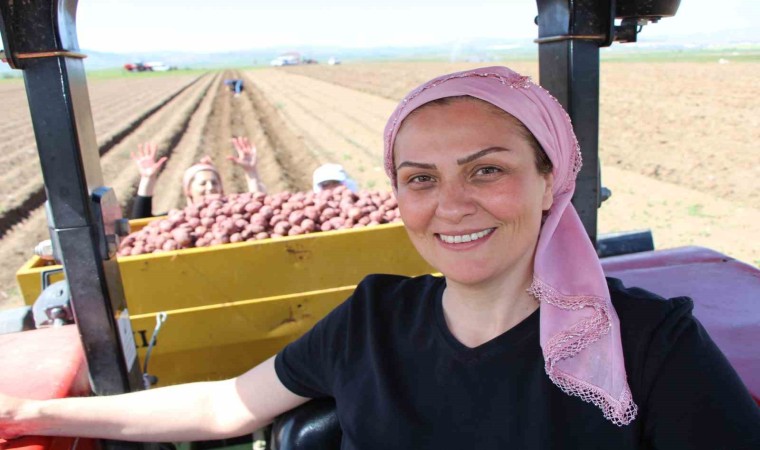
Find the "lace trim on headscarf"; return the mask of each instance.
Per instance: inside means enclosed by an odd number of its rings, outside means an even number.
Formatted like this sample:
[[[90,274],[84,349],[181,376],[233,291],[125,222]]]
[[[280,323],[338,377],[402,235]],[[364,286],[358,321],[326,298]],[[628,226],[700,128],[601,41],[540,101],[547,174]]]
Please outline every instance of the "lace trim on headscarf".
[[[568,178],[563,186],[560,190],[560,193],[564,193],[570,191],[574,186],[578,175],[583,165],[581,149],[575,133],[571,134],[575,145],[575,150],[571,157],[572,168]],[[571,118],[565,109],[551,93],[540,85],[534,84],[534,86],[545,92],[547,96],[555,102],[564,115],[567,122],[571,124],[571,129],[574,129]]]
[[[540,302],[546,302],[558,308],[569,310],[577,310],[587,307],[593,308],[594,314],[590,317],[580,321],[573,326],[553,336],[544,347],[545,370],[551,381],[566,393],[580,398],[584,401],[595,405],[603,411],[604,417],[619,426],[627,425],[636,417],[638,409],[633,400],[627,383],[619,399],[613,397],[598,387],[563,372],[557,367],[557,363],[567,358],[571,358],[606,334],[611,330],[610,312],[604,300],[595,296],[570,296],[562,294],[535,276],[528,291]]]
[[[393,133],[397,128],[398,119],[402,114],[405,109],[406,104],[427,90],[435,87],[450,80],[471,77],[496,78],[502,85],[512,89],[529,89],[533,87],[543,90],[549,97],[555,101],[565,115],[567,121],[571,124],[571,119],[565,110],[554,96],[541,86],[533,83],[530,77],[516,74],[505,76],[499,73],[485,72],[464,72],[466,73],[453,74],[417,88],[405,97],[401,102],[403,106],[397,109],[392,121],[393,125],[384,137],[386,147],[390,147],[391,138]],[[580,147],[576,137],[572,135],[575,142],[575,151],[571,158],[571,162],[572,168],[569,176],[560,190],[560,193],[568,192],[574,185],[578,174],[582,166],[582,157]],[[392,159],[385,161],[386,171],[391,178],[392,186],[396,186],[396,174]]]

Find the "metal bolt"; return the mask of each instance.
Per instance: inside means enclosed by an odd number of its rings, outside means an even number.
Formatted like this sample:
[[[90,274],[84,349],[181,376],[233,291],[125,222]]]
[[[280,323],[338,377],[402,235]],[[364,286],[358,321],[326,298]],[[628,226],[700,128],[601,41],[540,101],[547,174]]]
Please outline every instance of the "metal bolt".
[[[54,258],[53,253],[53,247],[52,242],[49,238],[48,240],[42,241],[36,245],[34,249],[34,253],[42,259],[52,261]]]
[[[611,190],[606,187],[602,187],[601,190],[601,202],[603,202],[609,199],[612,195],[612,194]]]

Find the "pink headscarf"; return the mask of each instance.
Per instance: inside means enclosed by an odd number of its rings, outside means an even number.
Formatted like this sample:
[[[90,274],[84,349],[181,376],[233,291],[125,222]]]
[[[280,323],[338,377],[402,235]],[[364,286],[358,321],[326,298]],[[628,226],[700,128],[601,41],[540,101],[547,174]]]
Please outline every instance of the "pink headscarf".
[[[214,173],[219,181],[221,182],[221,175],[209,156],[204,156],[199,162],[191,166],[184,172],[182,184],[183,186],[183,190],[189,203],[191,203],[191,184],[196,174],[202,171],[210,171]]]
[[[581,161],[579,147],[568,115],[555,98],[528,78],[504,67],[486,67],[437,77],[415,89],[402,100],[390,118],[385,129],[385,168],[395,190],[397,180],[393,160],[393,146],[400,124],[412,111],[433,100],[457,96],[471,96],[492,104],[519,119],[536,138],[553,163],[554,186],[552,208],[541,229],[535,253],[533,281],[529,291],[540,303],[540,343],[545,361],[545,370],[552,382],[568,394],[576,396],[599,407],[607,419],[618,425],[628,425],[637,415],[637,407],[633,401],[626,377],[618,317],[612,306],[608,289],[598,257],[571,202]]]

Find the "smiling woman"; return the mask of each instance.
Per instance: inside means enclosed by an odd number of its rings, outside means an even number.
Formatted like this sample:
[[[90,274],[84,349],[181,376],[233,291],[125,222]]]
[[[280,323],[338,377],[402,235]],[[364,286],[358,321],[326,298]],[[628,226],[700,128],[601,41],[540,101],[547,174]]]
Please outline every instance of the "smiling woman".
[[[345,449],[638,449],[760,448],[760,411],[729,364],[693,315],[690,298],[666,299],[603,277],[599,260],[571,202],[581,158],[569,117],[553,97],[526,78],[504,67],[489,67],[438,77],[410,93],[391,116],[385,130],[385,168],[397,193],[402,218],[417,249],[445,277],[372,275],[361,282],[349,299],[273,358],[231,380],[181,385],[112,397],[34,401],[0,397],[0,437],[30,433],[150,441],[207,440],[244,434],[271,422],[273,418],[314,398],[334,398]]]
[[[475,346],[488,342],[522,321],[542,303],[541,339],[547,374],[558,387],[597,405],[611,422],[628,425],[636,415],[637,408],[626,381],[619,326],[599,262],[570,201],[580,163],[579,149],[569,118],[551,95],[514,71],[494,67],[440,77],[415,90],[400,104],[386,130],[386,168],[398,191],[400,211],[418,251],[447,277],[447,288],[442,300],[449,328],[458,340]],[[535,149],[520,127],[504,117],[505,113],[519,120],[553,161],[552,173],[541,173],[535,163]],[[444,106],[428,106],[432,101],[465,95],[480,100],[460,101]],[[472,233],[483,237],[466,243],[455,242]],[[493,114],[494,106],[504,113]],[[572,259],[577,265],[564,265]],[[596,361],[592,366],[583,361]]]
[[[455,282],[468,285],[502,283],[506,274],[522,273],[525,279],[514,288],[523,293],[532,281],[531,263],[543,213],[551,208],[553,176],[550,171],[542,174],[536,164],[535,150],[514,119],[504,114],[494,115],[488,103],[467,97],[445,105],[428,103],[406,118],[396,138],[394,152],[397,175],[397,197],[409,235],[423,257],[446,276],[450,286]],[[522,294],[522,299],[535,309],[536,303]]]

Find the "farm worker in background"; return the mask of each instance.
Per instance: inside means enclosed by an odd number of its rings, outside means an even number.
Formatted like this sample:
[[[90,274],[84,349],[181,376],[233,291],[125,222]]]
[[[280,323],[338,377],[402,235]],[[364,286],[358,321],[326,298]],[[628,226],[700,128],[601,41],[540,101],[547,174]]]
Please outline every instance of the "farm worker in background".
[[[138,187],[137,195],[133,202],[132,218],[152,217],[152,200],[156,181],[159,173],[167,158],[163,157],[156,160],[157,147],[154,143],[139,144],[137,153],[132,153],[131,157],[137,166],[141,177]],[[204,196],[212,194],[223,194],[224,190],[219,172],[208,156],[204,156],[199,162],[186,170],[183,176],[182,185],[188,204],[194,203]],[[231,139],[237,155],[226,157],[245,171],[249,192],[265,192],[265,188],[260,181],[257,169],[257,158],[256,149],[246,137],[238,137]]]
[[[408,234],[418,251],[444,277],[369,275],[359,284],[350,298],[277,355],[235,379],[182,385],[117,396],[34,401],[0,396],[0,438],[25,434],[66,435],[142,441],[205,440],[240,435],[262,427],[282,413],[317,397],[334,397],[342,435],[341,449],[669,449],[760,449],[760,411],[734,371],[691,312],[693,301],[684,297],[667,300],[641,289],[625,287],[619,279],[605,279],[598,257],[571,202],[582,160],[568,115],[547,91],[505,67],[487,67],[440,77],[411,92],[391,116],[385,130],[385,164]]]
[[[317,168],[313,173],[313,192],[318,193],[326,189],[331,189],[341,185],[343,185],[353,192],[356,192],[358,188],[356,182],[349,177],[342,165],[331,163],[327,163]]]
[[[242,92],[243,88],[243,80],[239,79],[226,79],[225,81],[224,79],[224,84],[229,87],[230,91],[234,93],[236,97],[237,96]]]

